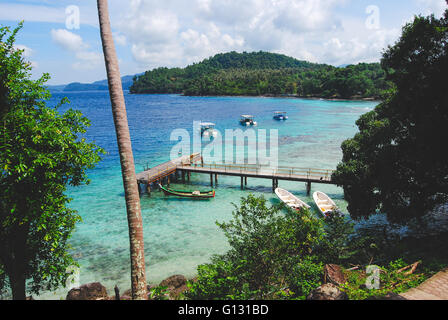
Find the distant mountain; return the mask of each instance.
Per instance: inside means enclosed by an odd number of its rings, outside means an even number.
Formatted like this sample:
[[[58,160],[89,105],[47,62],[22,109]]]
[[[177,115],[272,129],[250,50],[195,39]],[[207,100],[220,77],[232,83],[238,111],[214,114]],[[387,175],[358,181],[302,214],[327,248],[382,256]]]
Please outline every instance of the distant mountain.
[[[51,91],[63,91],[66,86],[67,85],[48,85],[45,87]]]
[[[82,83],[76,82],[65,85],[52,85],[46,87],[52,91],[62,91],[66,92],[75,91],[103,91],[108,90],[108,84],[107,79],[104,80],[96,81],[92,83]],[[133,78],[142,74],[138,74],[136,75],[129,75],[122,77],[122,84],[124,90],[129,90],[133,83]]]
[[[108,85],[99,85],[94,83],[90,84],[81,83],[75,82],[76,83],[71,83],[66,86],[63,90],[64,92],[73,91],[99,91],[108,90]]]

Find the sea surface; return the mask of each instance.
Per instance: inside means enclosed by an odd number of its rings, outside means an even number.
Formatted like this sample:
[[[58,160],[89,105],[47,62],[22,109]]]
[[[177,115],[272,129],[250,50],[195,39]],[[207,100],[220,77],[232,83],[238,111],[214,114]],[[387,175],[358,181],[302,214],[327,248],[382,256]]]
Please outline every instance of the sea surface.
[[[218,130],[224,133],[226,129],[242,129],[238,121],[241,114],[253,114],[258,122],[256,129],[279,130],[279,165],[323,169],[335,169],[342,158],[341,143],[357,133],[356,120],[363,114],[372,110],[378,102],[308,100],[304,99],[247,97],[186,97],[179,95],[131,95],[126,92],[125,98],[137,172],[142,171],[146,165],[152,167],[170,159],[170,151],[178,142],[169,140],[174,129],[184,129],[193,134],[193,121],[215,122]],[[72,103],[60,108],[61,113],[69,107],[79,110],[92,121],[86,137],[108,151],[101,163],[89,173],[91,185],[68,189],[69,195],[74,199],[70,205],[84,219],[77,226],[70,242],[74,256],[81,266],[79,283],[100,282],[106,286],[111,296],[115,285],[123,292],[130,288],[130,273],[128,227],[119,158],[108,91],[53,93],[51,104],[56,105],[65,95]],[[193,201],[165,197],[161,192],[153,192],[151,198],[144,194],[141,198],[145,245],[147,278],[149,283],[158,283],[171,275],[182,274],[189,278],[195,276],[198,265],[209,262],[212,255],[225,253],[228,247],[225,237],[216,225],[216,221],[222,222],[232,219],[233,204],[238,204],[241,198],[251,193],[264,196],[273,204],[279,201],[272,192],[272,181],[249,178],[246,190],[240,191],[240,177],[220,177],[215,199],[206,201]],[[327,193],[332,197],[343,212],[347,213],[342,189],[335,186],[312,184],[312,192],[319,190]],[[188,186],[173,183],[171,187],[191,189],[209,189],[210,176],[193,174]],[[287,189],[312,205],[312,198],[306,196],[306,187],[304,183],[286,182],[280,181],[279,186]],[[40,299],[59,299],[65,297],[67,290],[61,289],[56,292],[41,294]],[[273,111],[287,111],[289,119],[283,122],[273,120]]]

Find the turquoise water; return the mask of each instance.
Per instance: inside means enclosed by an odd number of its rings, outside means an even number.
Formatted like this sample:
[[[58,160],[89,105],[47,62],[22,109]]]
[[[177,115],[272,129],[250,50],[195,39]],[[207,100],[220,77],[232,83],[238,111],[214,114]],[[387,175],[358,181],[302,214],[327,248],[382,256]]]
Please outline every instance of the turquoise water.
[[[279,165],[328,169],[334,169],[342,157],[341,142],[357,133],[355,122],[359,116],[373,109],[377,102],[332,101],[276,98],[222,97],[185,97],[177,95],[126,95],[127,110],[137,171],[142,171],[146,165],[153,166],[169,159],[171,149],[176,143],[169,140],[173,129],[185,129],[192,133],[194,121],[215,121],[218,130],[241,128],[238,123],[240,114],[254,114],[259,124],[257,129],[279,129]],[[73,199],[71,207],[77,210],[83,219],[77,226],[71,242],[74,255],[81,266],[80,283],[99,281],[105,285],[111,294],[116,283],[122,291],[130,288],[129,244],[126,214],[119,159],[109,99],[107,92],[55,93],[51,102],[56,103],[65,95],[71,100],[71,107],[81,110],[93,123],[86,137],[106,149],[108,153],[98,167],[90,172],[91,185],[68,190]],[[209,261],[211,255],[223,253],[229,248],[225,238],[216,225],[215,221],[228,221],[231,217],[232,205],[251,192],[258,195],[263,195],[274,204],[278,201],[271,189],[271,180],[249,179],[247,190],[240,191],[240,178],[219,177],[219,184],[216,190],[216,198],[209,201],[193,201],[164,197],[160,192],[153,192],[152,196],[142,195],[141,202],[144,226],[145,249],[148,282],[157,283],[174,274],[182,274],[188,277],[194,276],[198,265]],[[312,191],[320,190],[329,194],[342,210],[346,211],[342,190],[334,186],[312,184]],[[280,186],[289,190],[312,205],[312,199],[306,196],[305,183],[280,182]],[[193,175],[189,184],[209,189],[209,176]],[[278,110],[288,111],[289,120],[285,122],[272,120],[273,112]],[[60,298],[66,295],[67,290],[62,289],[57,292],[44,294],[42,298]],[[182,185],[174,184],[178,188],[189,188]]]

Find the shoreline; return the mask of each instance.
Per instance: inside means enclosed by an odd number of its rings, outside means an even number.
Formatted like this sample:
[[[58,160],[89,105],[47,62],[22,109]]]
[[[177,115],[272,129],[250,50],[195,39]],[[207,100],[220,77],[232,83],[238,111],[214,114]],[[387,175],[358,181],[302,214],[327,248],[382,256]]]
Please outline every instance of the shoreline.
[[[239,98],[237,97],[246,98],[283,98],[296,99],[313,100],[336,101],[348,101],[371,102],[377,102],[381,103],[383,100],[375,97],[371,97],[359,98],[355,97],[349,98],[328,98],[315,96],[311,97],[310,96],[288,95],[274,95],[270,94],[264,95],[186,95],[182,93],[133,93],[129,92],[130,95],[179,95],[185,97],[234,97]]]
[[[335,101],[345,101],[372,102],[376,102],[380,103],[384,101],[380,99],[375,97],[356,98],[358,97],[348,98],[329,98],[316,96],[310,97],[311,96],[288,95],[273,95],[269,94],[265,95],[186,95],[182,93],[132,93],[128,90],[123,90],[125,94],[134,95],[177,95],[185,97],[224,97],[247,98],[274,98],[295,99],[312,100]],[[61,91],[55,90],[50,92],[59,94],[68,93],[93,92],[109,92],[106,90],[91,90],[69,91]]]

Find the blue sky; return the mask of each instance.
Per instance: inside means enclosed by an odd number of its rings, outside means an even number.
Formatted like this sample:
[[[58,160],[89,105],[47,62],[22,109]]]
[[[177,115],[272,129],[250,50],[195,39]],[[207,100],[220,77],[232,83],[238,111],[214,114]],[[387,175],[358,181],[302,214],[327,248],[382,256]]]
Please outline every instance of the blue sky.
[[[219,53],[234,50],[239,52],[261,50],[286,54],[302,60],[337,65],[353,63],[379,61],[383,49],[398,39],[402,26],[416,14],[434,14],[439,17],[447,7],[445,0],[367,0],[163,0],[109,0],[111,19],[122,75],[139,73],[159,66],[182,67]],[[106,78],[97,19],[96,0],[63,0],[53,1],[19,0],[11,1],[7,0],[0,3],[0,25],[15,26],[21,20],[25,20],[25,24],[17,39],[17,47],[25,50],[26,58],[34,64],[33,76],[37,77],[47,71],[51,76],[50,84],[64,84],[72,82],[91,82]],[[79,29],[77,14],[79,9]]]

